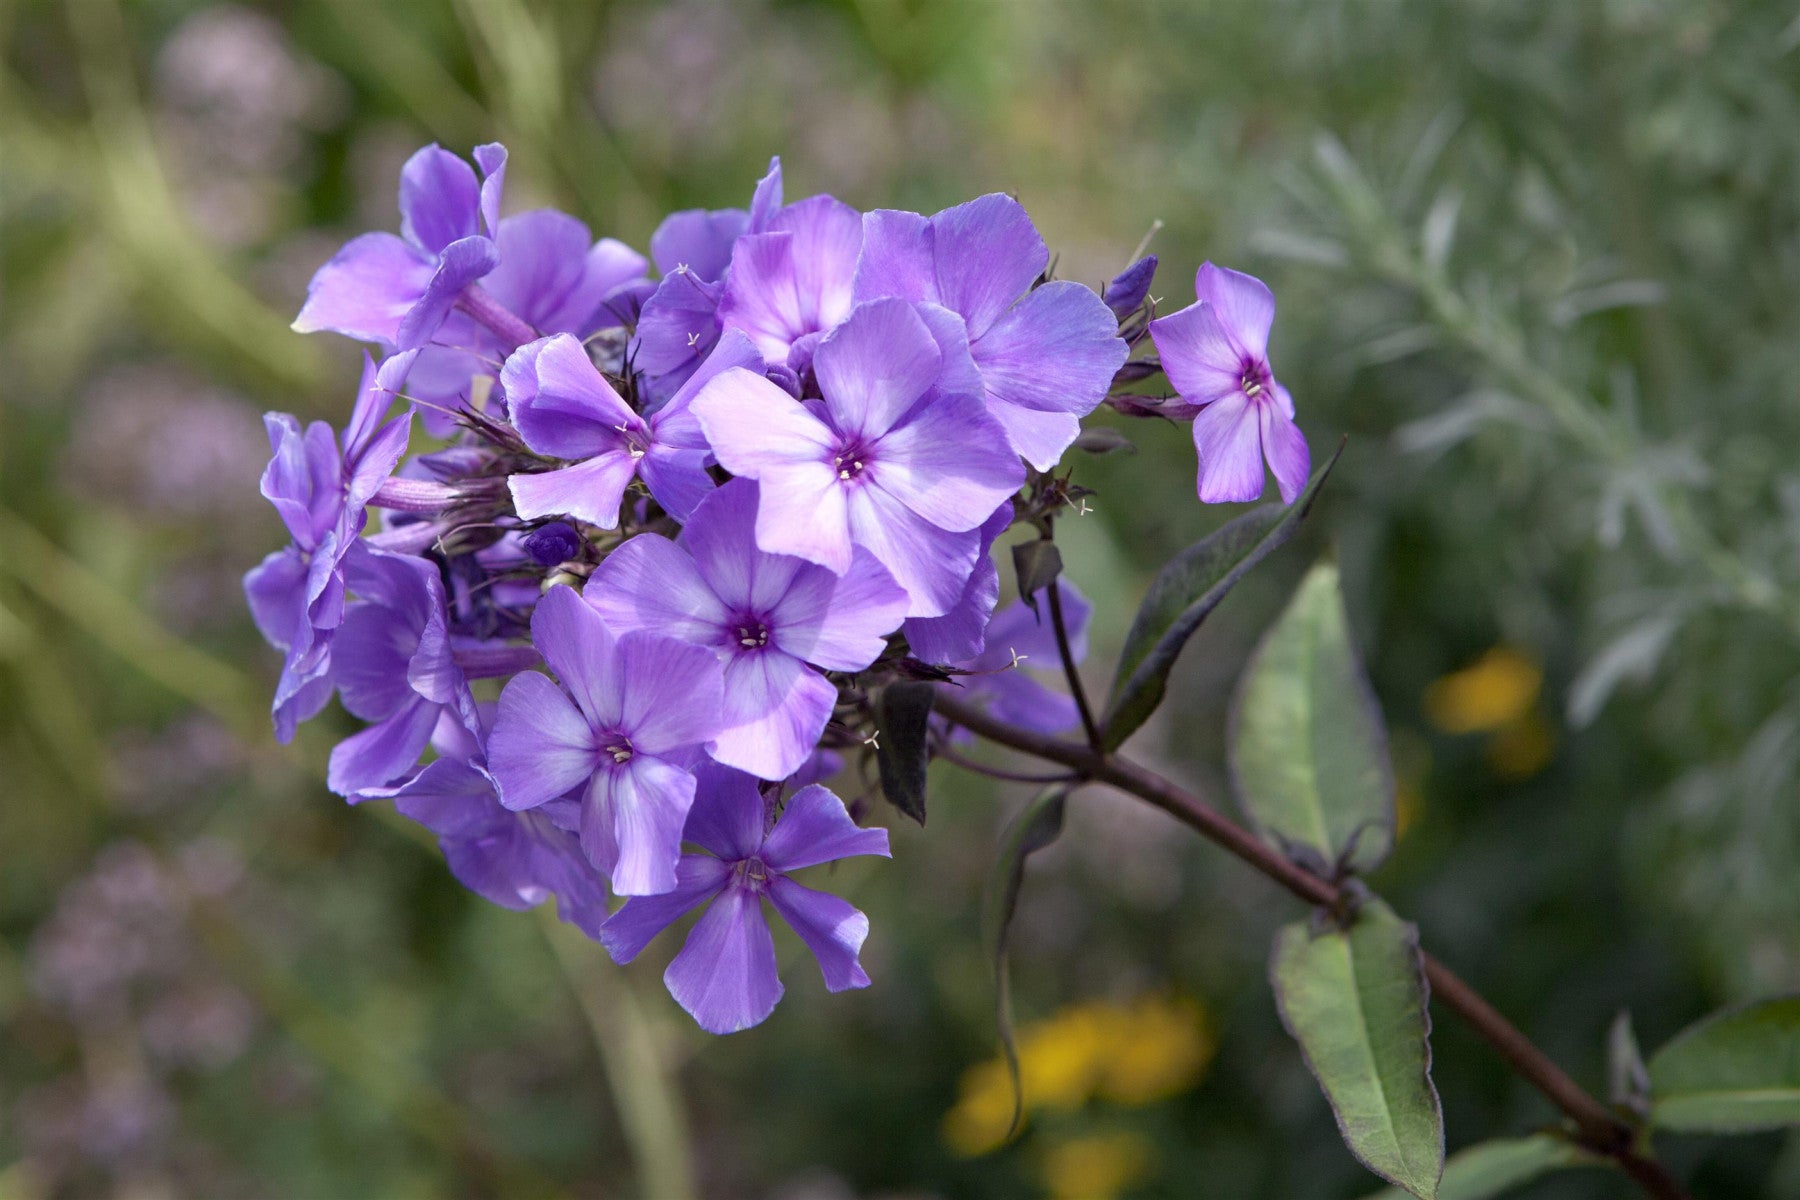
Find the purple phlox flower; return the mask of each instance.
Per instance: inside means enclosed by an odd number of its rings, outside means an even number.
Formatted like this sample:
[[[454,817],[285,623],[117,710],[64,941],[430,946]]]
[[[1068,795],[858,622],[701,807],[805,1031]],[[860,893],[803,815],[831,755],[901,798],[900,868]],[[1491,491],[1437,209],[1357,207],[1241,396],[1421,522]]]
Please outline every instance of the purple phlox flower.
[[[651,255],[663,280],[644,304],[630,349],[631,364],[650,381],[649,390],[658,397],[669,395],[687,381],[720,339],[717,311],[735,242],[746,234],[763,232],[782,203],[782,179],[779,158],[774,158],[765,177],[757,185],[750,210],[687,210],[669,215],[651,238]]]
[[[1304,487],[1310,471],[1310,451],[1294,420],[1294,404],[1288,391],[1273,377],[1266,353],[1275,310],[1274,296],[1259,279],[1206,262],[1199,270],[1196,281],[1197,303],[1149,324],[1165,375],[1194,416],[1193,434],[1199,460],[1198,495],[1205,503],[1258,500],[1264,489],[1264,460],[1275,474],[1283,503],[1291,503]]]
[[[1066,280],[1033,287],[1048,265],[1050,252],[1021,205],[997,192],[930,216],[880,209],[864,217],[862,255],[856,271],[855,298],[859,301],[890,295],[949,310],[961,318],[989,411],[1003,427],[1013,448],[1038,470],[1049,470],[1078,435],[1080,419],[1101,403],[1129,349],[1117,335],[1118,320],[1092,289]]]
[[[755,537],[764,551],[802,557],[841,574],[849,570],[857,546],[865,548],[894,576],[911,598],[908,616],[940,616],[957,603],[975,566],[980,546],[979,526],[1022,486],[1024,470],[979,398],[965,391],[968,377],[945,372],[945,355],[924,320],[903,300],[882,300],[863,305],[819,344],[813,365],[823,400],[800,403],[759,374],[738,368],[717,375],[691,403],[718,460],[732,473],[761,481]]]
[[[580,342],[568,335],[560,335],[524,345],[508,359],[503,375],[515,426],[529,447],[540,454],[575,461],[575,465],[547,472],[512,475],[509,480],[517,514],[527,520],[564,514],[609,529],[616,527],[626,486],[640,474],[660,506],[679,519],[685,519],[714,486],[705,466],[710,455],[701,428],[690,411],[690,401],[714,376],[733,367],[761,366],[760,356],[742,335],[723,339],[705,364],[669,402],[647,417],[633,411],[593,364]]]
[[[1133,263],[1107,284],[1103,296],[1104,302],[1121,320],[1137,309],[1144,301],[1149,292],[1158,263],[1157,255],[1147,255]]]
[[[429,742],[445,711],[471,726],[477,719],[464,668],[458,663],[448,625],[444,588],[436,565],[427,559],[385,553],[358,539],[345,558],[346,583],[359,599],[348,607],[333,640],[333,672],[344,708],[371,725],[341,742],[331,752],[327,786],[347,797],[392,783],[412,771]]]
[[[803,559],[760,550],[755,535],[758,484],[738,478],[716,491],[697,508],[676,542],[653,534],[639,535],[612,552],[593,574],[583,596],[617,634],[646,630],[711,648],[723,662],[723,721],[707,748],[713,759],[769,780],[780,780],[801,768],[816,745],[837,701],[837,688],[815,669],[855,671],[868,667],[885,649],[885,637],[899,626],[909,604],[907,594],[866,550],[857,549],[842,576]]]
[[[830,749],[815,748],[803,765],[786,780],[787,787],[799,789],[815,784],[820,784],[834,777],[844,769],[845,761],[842,755]]]
[[[341,445],[327,423],[315,421],[303,429],[291,415],[272,413],[264,417],[273,453],[261,481],[261,492],[277,510],[293,541],[270,555],[243,577],[247,601],[260,633],[287,656],[274,704],[275,731],[282,742],[290,740],[298,723],[318,713],[330,699],[328,644],[344,612],[343,560],[365,524],[367,503],[394,470],[410,438],[410,413],[380,423],[416,356],[409,352],[390,357],[377,368],[367,354],[356,403]]]
[[[695,925],[663,977],[672,995],[709,1033],[724,1034],[750,1028],[768,1017],[783,994],[771,936],[761,902],[767,900],[814,954],[830,992],[868,986],[870,981],[857,959],[869,929],[867,917],[843,899],[799,885],[788,876],[798,869],[857,855],[890,856],[887,830],[857,828],[838,797],[816,784],[793,794],[771,830],[764,799],[751,777],[711,765],[703,769],[701,789],[686,827],[686,838],[705,852],[682,854],[675,887],[668,894],[631,899],[601,926],[601,940],[616,962],[628,963],[660,932],[685,913],[710,900],[712,904]]]
[[[401,235],[374,231],[351,240],[313,276],[305,303],[292,326],[299,332],[329,331],[403,350],[421,346],[430,340],[468,286],[495,269],[501,254],[493,239],[499,224],[498,214],[507,154],[499,144],[480,145],[473,150],[482,178],[465,161],[433,144],[415,153],[402,168],[400,188]]]
[[[771,218],[766,232],[745,235],[736,242],[718,309],[718,320],[723,329],[741,329],[750,336],[770,364],[783,364],[804,372],[820,336],[837,326],[851,313],[856,265],[862,246],[862,219],[857,210],[827,195],[817,195],[784,207]]]
[[[580,842],[591,863],[611,876],[614,892],[626,895],[657,894],[674,888],[681,832],[694,796],[693,766],[701,759],[701,747],[719,732],[721,701],[720,668],[711,650],[641,631],[615,637],[599,614],[568,587],[556,586],[539,600],[532,619],[532,640],[563,686],[534,671],[515,676],[503,690],[489,746],[489,765],[506,808],[528,810],[580,791]]]
[[[594,241],[587,226],[572,216],[542,208],[501,219],[495,240],[500,263],[481,283],[488,296],[543,334],[568,333],[584,340],[600,330],[620,327],[633,320],[651,288],[645,257],[612,237]],[[452,311],[424,351],[410,381],[410,394],[421,402],[428,431],[445,437],[454,427],[453,413],[471,393],[475,378],[497,376],[500,365],[515,347],[464,312]]]
[[[955,663],[975,657],[984,647],[984,635],[1000,593],[1000,573],[991,555],[992,544],[1013,524],[1014,508],[1010,501],[1001,505],[979,529],[980,541],[975,567],[957,601],[940,617],[909,617],[903,628],[911,654],[922,661],[937,664]]]
[[[464,886],[493,903],[516,911],[535,907],[551,896],[556,897],[560,916],[596,939],[608,912],[605,883],[583,854],[576,835],[555,822],[546,807],[521,813],[504,808],[486,768],[483,730],[471,730],[461,720],[441,719],[432,743],[439,756],[402,784],[378,793],[393,799],[399,812],[436,833],[450,871]],[[492,706],[485,705],[479,715],[486,719]]]
[[[1044,733],[1059,733],[1079,724],[1079,710],[1069,695],[1048,688],[1034,676],[1060,672],[1060,655],[1049,616],[1033,613],[1022,601],[1016,600],[993,615],[985,634],[986,645],[979,654],[954,665],[970,673],[959,677],[955,684],[939,684],[947,693],[981,706],[1009,724]],[[1060,578],[1053,584],[1058,588],[1075,661],[1085,659],[1091,605],[1070,580]],[[954,736],[965,741],[970,735],[960,730]]]

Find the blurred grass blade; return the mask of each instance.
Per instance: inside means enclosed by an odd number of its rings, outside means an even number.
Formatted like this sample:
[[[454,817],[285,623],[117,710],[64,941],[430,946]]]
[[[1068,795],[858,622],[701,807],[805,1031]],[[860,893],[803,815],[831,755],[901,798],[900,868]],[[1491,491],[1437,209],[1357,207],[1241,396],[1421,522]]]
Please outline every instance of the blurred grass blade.
[[[1294,535],[1342,452],[1343,440],[1292,505],[1266,504],[1242,515],[1178,554],[1161,569],[1148,590],[1128,632],[1102,726],[1107,750],[1116,749],[1151,716],[1164,697],[1167,677],[1187,640],[1233,587],[1252,567]]]
[[[1584,1166],[1607,1166],[1609,1161],[1589,1154],[1565,1139],[1549,1133],[1540,1133],[1518,1138],[1492,1140],[1464,1149],[1448,1159],[1437,1193],[1437,1200],[1490,1200],[1556,1170]],[[1408,1193],[1396,1187],[1367,1196],[1364,1200],[1404,1200]]]
[[[1018,1128],[1023,1115],[1023,1091],[1013,1025],[1008,964],[1010,929],[1023,881],[1026,862],[1031,855],[1053,843],[1062,833],[1067,797],[1073,786],[1059,783],[1044,790],[1020,812],[1006,830],[987,890],[986,922],[990,935],[995,976],[996,1017],[999,1036],[1012,1087],[1013,1109],[1007,1133],[1009,1139]]]
[[[1800,994],[1765,1001],[1710,1017],[1684,1030],[1652,1056],[1648,1066],[1651,1088],[1651,1121],[1658,1128],[1687,1133],[1736,1133],[1800,1125]]]
[[[1434,1200],[1444,1165],[1443,1116],[1431,1078],[1426,990],[1416,928],[1402,921],[1381,901],[1371,897],[1363,904],[1350,928],[1319,933],[1306,921],[1290,924],[1277,933],[1270,973],[1283,1023],[1300,1045],[1308,1065],[1329,1099],[1344,1140],[1359,1160],[1382,1177],[1423,1200]]]
[[[1250,660],[1233,705],[1229,751],[1235,789],[1250,821],[1284,852],[1320,874],[1333,874],[1344,867],[1366,872],[1381,864],[1392,847],[1395,818],[1394,784],[1380,708],[1352,643],[1336,565],[1322,562],[1312,569]]]

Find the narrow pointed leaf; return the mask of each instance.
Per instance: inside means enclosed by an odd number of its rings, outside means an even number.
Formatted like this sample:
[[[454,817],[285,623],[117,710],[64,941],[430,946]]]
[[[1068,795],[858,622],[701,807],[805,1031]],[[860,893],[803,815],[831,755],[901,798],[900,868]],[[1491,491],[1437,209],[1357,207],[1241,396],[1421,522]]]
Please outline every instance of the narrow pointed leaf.
[[[1008,1135],[1017,1128],[1022,1115],[1022,1088],[1013,1026],[1008,959],[1010,928],[1022,885],[1027,858],[1054,842],[1061,834],[1070,784],[1055,784],[1042,792],[1018,814],[1005,831],[987,891],[985,920],[989,933],[995,976],[996,1023],[1012,1085],[1013,1109]]]
[[[1552,1171],[1576,1167],[1609,1165],[1607,1160],[1589,1154],[1567,1140],[1551,1134],[1541,1133],[1519,1138],[1497,1139],[1464,1149],[1448,1159],[1437,1193],[1437,1200],[1491,1200]],[[1403,1200],[1409,1193],[1396,1187],[1369,1195],[1365,1200]]]
[[[1377,1174],[1423,1200],[1434,1200],[1444,1165],[1443,1127],[1438,1097],[1431,1079],[1426,987],[1415,927],[1402,921],[1381,901],[1372,897],[1363,903],[1350,929],[1316,932],[1308,921],[1288,925],[1277,933],[1270,973],[1283,1023],[1300,1045],[1308,1065],[1326,1093],[1345,1141],[1356,1157]]]
[[[1286,610],[1265,636],[1248,665],[1234,705],[1230,746],[1231,769],[1241,805],[1265,838],[1311,868],[1331,872],[1342,866],[1365,872],[1379,865],[1392,847],[1395,816],[1394,786],[1381,712],[1352,643],[1335,565],[1321,562],[1306,576]]]
[[[1714,1133],[1748,1132],[1800,1125],[1800,996],[1788,996],[1717,1014],[1689,1027],[1652,1056],[1649,1066],[1652,1124],[1676,1132]]]
[[[1012,551],[1020,600],[1027,605],[1033,613],[1037,613],[1037,593],[1051,586],[1062,570],[1062,559],[1057,545],[1047,538],[1016,544]]]
[[[890,683],[881,690],[875,702],[877,726],[877,765],[884,797],[903,813],[923,825],[926,819],[926,793],[928,758],[928,721],[936,693],[936,685],[930,682],[902,680]]]
[[[1165,694],[1167,677],[1188,638],[1249,570],[1295,534],[1343,449],[1343,442],[1314,475],[1309,484],[1292,505],[1266,504],[1243,514],[1185,550],[1164,565],[1152,583],[1127,634],[1102,726],[1107,749],[1116,749],[1152,715]]]

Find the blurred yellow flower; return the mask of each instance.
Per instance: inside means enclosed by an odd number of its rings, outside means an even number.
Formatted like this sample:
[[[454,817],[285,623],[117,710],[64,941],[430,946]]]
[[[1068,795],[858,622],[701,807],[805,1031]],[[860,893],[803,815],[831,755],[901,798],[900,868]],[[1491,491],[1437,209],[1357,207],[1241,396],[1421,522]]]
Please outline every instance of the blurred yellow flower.
[[[1554,752],[1556,742],[1554,729],[1540,713],[1533,710],[1494,733],[1486,748],[1486,760],[1498,775],[1511,779],[1524,779],[1536,774],[1549,764]]]
[[[1542,686],[1542,669],[1536,662],[1510,647],[1501,646],[1490,649],[1470,666],[1436,680],[1427,688],[1424,699],[1427,717],[1442,731],[1453,734],[1495,731],[1518,720],[1534,708]]]
[[[1153,1162],[1154,1146],[1142,1134],[1120,1131],[1074,1137],[1053,1146],[1046,1152],[1042,1165],[1043,1178],[1053,1200],[1111,1200],[1146,1177]]]
[[[1022,1027],[1016,1035],[1024,1111],[1072,1110],[1097,1097],[1116,1105],[1147,1105],[1180,1093],[1201,1079],[1217,1047],[1203,1007],[1191,998],[1149,995],[1125,1005],[1095,1002],[1071,1006],[1048,1018]],[[960,1155],[975,1156],[995,1150],[1005,1143],[1013,1111],[1013,1093],[1003,1058],[974,1065],[963,1075],[958,1103],[946,1114],[943,1130],[947,1144]]]

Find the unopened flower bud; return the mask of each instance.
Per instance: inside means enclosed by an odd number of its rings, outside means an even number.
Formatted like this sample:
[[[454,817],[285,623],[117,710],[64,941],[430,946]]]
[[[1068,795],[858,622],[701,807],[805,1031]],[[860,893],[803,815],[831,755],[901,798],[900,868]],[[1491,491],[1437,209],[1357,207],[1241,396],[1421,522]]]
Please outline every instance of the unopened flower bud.
[[[552,567],[572,559],[579,553],[582,543],[580,536],[572,526],[564,522],[554,522],[538,528],[525,535],[521,540],[523,547],[540,566]]]
[[[1148,255],[1128,267],[1111,281],[1104,290],[1103,298],[1108,307],[1122,320],[1141,305],[1147,295],[1152,282],[1158,261],[1156,255]]]

